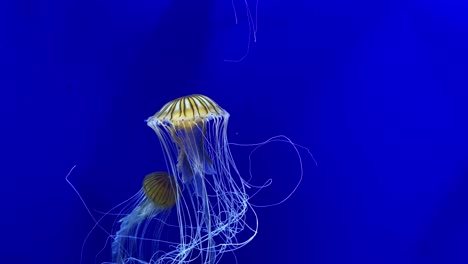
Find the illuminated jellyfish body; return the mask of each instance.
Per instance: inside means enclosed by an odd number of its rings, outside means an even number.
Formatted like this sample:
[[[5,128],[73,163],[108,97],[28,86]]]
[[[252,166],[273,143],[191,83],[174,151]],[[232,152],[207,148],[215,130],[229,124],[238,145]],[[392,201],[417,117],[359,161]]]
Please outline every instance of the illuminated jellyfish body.
[[[162,206],[150,198],[147,191],[128,207],[135,209],[120,220],[120,228],[114,237],[112,248],[114,263],[198,263],[211,264],[218,263],[223,253],[234,250],[248,243],[257,233],[257,219],[245,190],[246,184],[239,175],[231,154],[227,137],[227,129],[229,114],[210,98],[202,95],[192,95],[176,99],[163,106],[161,110],[147,120],[147,124],[155,131],[161,144],[171,180],[165,185],[170,189],[158,188],[155,195],[159,197],[174,194],[175,209],[175,224],[167,224],[166,219],[173,206]],[[177,240],[163,240],[160,236],[163,226],[171,226],[171,230],[177,230]],[[246,221],[246,214],[249,208],[252,210],[254,218],[250,226]],[[238,234],[245,230],[248,234],[240,239]],[[159,195],[158,191],[165,191]]]
[[[143,188],[132,198],[134,209],[120,220],[120,229],[116,234],[112,246],[112,251],[113,263],[131,263],[133,262],[140,263],[146,258],[150,258],[154,253],[150,251],[151,256],[145,253],[145,238],[144,236],[150,226],[155,219],[162,221],[166,220],[171,208],[175,205],[177,197],[177,187],[174,177],[165,172],[154,172],[145,177],[143,183]],[[158,237],[161,232],[163,225],[159,224],[154,231],[153,238]],[[151,248],[158,248],[158,243],[157,239],[151,239],[152,243]]]

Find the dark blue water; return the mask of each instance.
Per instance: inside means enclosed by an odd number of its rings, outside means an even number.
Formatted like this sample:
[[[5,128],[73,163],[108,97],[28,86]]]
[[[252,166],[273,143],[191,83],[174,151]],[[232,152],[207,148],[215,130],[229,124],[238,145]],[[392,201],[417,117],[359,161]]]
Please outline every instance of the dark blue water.
[[[468,15],[467,1],[313,1],[261,1],[258,5],[257,43],[251,43],[249,55],[240,63],[228,63],[223,60],[242,58],[247,47],[249,27],[243,1],[235,1],[239,24],[235,24],[231,1],[143,0],[139,1],[1,1],[0,6],[0,24],[1,188],[1,228],[0,263],[79,263],[82,242],[93,223],[79,199],[64,179],[69,169],[78,165],[70,178],[92,210],[105,211],[137,191],[145,174],[165,168],[158,139],[143,121],[169,100],[192,93],[206,94],[230,112],[229,138],[234,143],[256,143],[278,134],[285,134],[294,141],[310,148],[318,162],[318,167],[303,153],[305,174],[302,185],[286,203],[275,207],[259,209],[260,229],[254,241],[236,253],[239,263],[442,263],[468,263]],[[293,149],[276,142],[256,152],[253,161],[254,182],[260,184],[272,177],[273,185],[254,198],[256,203],[274,203],[287,195],[298,179],[299,167]],[[91,263],[105,241],[105,235],[97,231],[84,247],[84,263]],[[247,174],[249,149],[232,147],[241,172]],[[233,263],[233,255],[227,254],[221,263]],[[110,249],[100,254],[100,261],[110,256]]]

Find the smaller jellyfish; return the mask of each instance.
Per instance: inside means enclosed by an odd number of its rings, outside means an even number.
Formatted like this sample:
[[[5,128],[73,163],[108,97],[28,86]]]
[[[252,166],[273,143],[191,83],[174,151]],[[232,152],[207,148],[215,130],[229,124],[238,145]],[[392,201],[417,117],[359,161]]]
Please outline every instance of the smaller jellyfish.
[[[144,192],[149,200],[151,200],[154,206],[159,208],[165,210],[172,208],[175,204],[176,200],[175,184],[174,180],[172,176],[165,172],[155,172],[146,176],[143,182],[143,188]]]
[[[158,227],[150,237],[146,238],[149,225],[152,220],[157,219],[163,222],[166,220],[171,208],[176,204],[178,192],[176,183],[174,177],[165,172],[154,172],[147,175],[144,179],[142,188],[135,198],[134,202],[136,203],[134,209],[127,215],[119,220],[120,224],[120,228],[114,238],[112,245],[112,257],[114,263],[131,263],[135,262],[140,263],[146,259],[151,259],[154,252],[149,255],[145,254],[143,241],[147,238],[153,242],[152,248],[158,248],[158,239],[163,225],[157,225]]]

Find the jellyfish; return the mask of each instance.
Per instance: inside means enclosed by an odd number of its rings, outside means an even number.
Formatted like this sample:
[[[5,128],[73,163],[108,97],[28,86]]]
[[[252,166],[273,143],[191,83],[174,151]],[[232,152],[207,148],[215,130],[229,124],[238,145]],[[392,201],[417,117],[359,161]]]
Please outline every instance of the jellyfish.
[[[245,214],[249,206],[248,195],[230,151],[227,136],[227,128],[229,117],[229,113],[208,97],[203,95],[190,95],[173,100],[164,105],[161,110],[147,120],[148,126],[152,128],[158,137],[162,147],[166,164],[171,174],[176,175],[185,192],[182,193],[179,201],[176,205],[179,225],[180,240],[177,249],[160,258],[159,262],[164,263],[165,259],[182,263],[198,259],[200,263],[212,264],[217,262],[224,252],[232,250],[243,245],[246,241],[242,242],[237,239],[236,235],[246,227]],[[255,233],[256,227],[248,227]]]
[[[165,172],[154,172],[149,174],[144,178],[142,189],[133,198],[134,209],[128,214],[123,217],[119,220],[120,228],[116,234],[112,243],[112,257],[114,263],[131,263],[132,260],[139,261],[146,258],[143,248],[144,237],[148,230],[149,225],[157,218],[163,221],[166,219],[171,208],[175,205],[177,197],[177,188],[174,177]],[[153,242],[157,242],[157,238],[161,231],[162,225],[158,225],[151,239]],[[157,244],[153,244],[152,248],[157,248]]]

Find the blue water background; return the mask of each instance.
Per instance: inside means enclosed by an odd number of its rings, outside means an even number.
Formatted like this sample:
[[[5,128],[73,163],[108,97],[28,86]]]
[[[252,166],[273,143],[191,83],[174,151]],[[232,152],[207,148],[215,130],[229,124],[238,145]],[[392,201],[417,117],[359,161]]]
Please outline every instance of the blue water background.
[[[302,185],[287,202],[276,207],[259,209],[260,229],[254,241],[236,253],[239,263],[392,263],[468,263],[468,1],[340,1],[336,0],[260,1],[258,8],[258,34],[247,58],[239,63],[227,63],[222,60],[240,58],[245,52],[249,30],[243,1],[235,1],[239,22],[236,26],[230,1],[147,0],[135,1],[0,1],[0,38],[1,180],[0,191],[1,218],[0,263],[79,263],[82,242],[93,223],[77,196],[64,180],[72,165],[78,165],[70,178],[92,210],[105,211],[140,188],[142,177],[148,172],[164,169],[161,149],[156,137],[143,121],[172,98],[193,93],[205,93],[230,112],[229,140],[240,143],[258,142],[281,133],[310,149],[319,163],[317,168],[303,151],[305,173]],[[276,143],[259,150],[253,158],[254,183],[261,184],[272,177],[274,184],[254,199],[257,204],[274,203],[286,196],[298,179],[299,167],[292,148]],[[85,247],[85,263],[90,263],[104,243],[105,235],[97,231]],[[242,174],[246,176],[248,149],[232,147]],[[232,255],[227,254],[221,263],[233,263]]]

